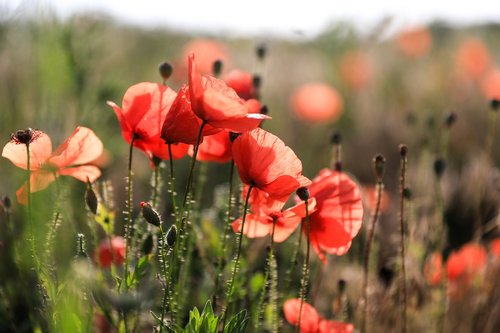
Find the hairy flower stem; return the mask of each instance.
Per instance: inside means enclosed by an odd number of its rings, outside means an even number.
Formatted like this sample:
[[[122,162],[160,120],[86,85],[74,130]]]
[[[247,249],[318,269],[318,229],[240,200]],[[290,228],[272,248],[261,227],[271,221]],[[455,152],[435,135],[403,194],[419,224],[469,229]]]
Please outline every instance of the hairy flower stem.
[[[232,214],[233,191],[234,165],[235,167],[234,159],[231,159],[230,167],[229,182],[229,189],[228,206],[224,228],[224,232],[222,236],[220,241],[222,245],[219,255],[217,259],[217,273],[214,288],[214,293],[212,299],[213,307],[216,308],[217,302],[217,297],[219,290],[220,282],[222,278],[224,266],[224,263],[226,256],[227,239],[229,238],[229,234],[231,229],[231,223],[232,219],[231,212]]]
[[[243,214],[241,226],[238,236],[237,250],[231,275],[231,278],[229,282],[226,297],[226,304],[222,312],[221,316],[223,319],[223,328],[225,327],[226,321],[227,316],[226,315],[227,310],[232,300],[233,289],[235,280],[236,274],[239,269],[240,258],[242,246],[243,237],[248,205],[251,192],[253,185],[250,185],[245,199]]]
[[[401,313],[400,312],[401,319],[401,333],[407,333],[407,302],[406,279],[405,254],[405,232],[404,205],[405,201],[404,194],[406,179],[407,157],[407,148],[405,145],[401,145],[400,150],[401,160],[400,171],[400,210],[399,214],[400,224],[400,235],[401,259],[400,257],[401,265],[400,288],[401,305],[400,307]]]
[[[170,279],[167,264],[167,254],[165,249],[167,245],[165,231],[164,233],[161,223],[159,227],[162,240],[161,241],[161,247],[160,252],[164,277],[164,284],[165,282],[164,288],[163,299],[162,303],[161,314],[160,333],[164,332],[163,331],[165,315],[166,315],[167,305],[170,304],[169,299],[169,293],[170,289],[169,287]]]
[[[298,264],[298,256],[302,241],[303,229],[302,231],[303,226],[301,224],[301,229],[298,234],[297,238],[294,245],[293,246],[293,252],[291,257],[291,261],[285,277],[284,286],[283,290],[286,292],[290,289],[290,287],[292,280],[292,274],[295,268]]]
[[[178,216],[176,198],[175,188],[174,184],[175,180],[174,171],[173,156],[171,146],[171,144],[168,144],[169,163],[170,165],[170,173],[169,190],[171,198],[172,204],[172,208],[174,216],[174,220],[177,228],[180,228],[180,225],[178,225],[178,221],[180,220]]]
[[[362,297],[362,304],[363,308],[360,327],[360,332],[365,333],[368,314],[368,280],[369,266],[371,246],[373,241],[375,228],[379,217],[380,211],[381,199],[384,187],[381,176],[377,181],[376,203],[375,210],[372,216],[365,244],[364,255],[363,268]]]
[[[305,217],[306,232],[306,239],[307,243],[306,250],[306,256],[303,268],[301,283],[300,294],[299,292],[300,301],[299,314],[297,327],[296,332],[300,332],[303,304],[307,297],[307,292],[309,276],[309,270],[310,248],[310,234],[309,215],[308,202],[309,201],[305,200],[306,218]]]
[[[27,200],[29,232],[29,236],[31,245],[32,258],[37,280],[41,279],[40,272],[40,264],[36,249],[34,224],[33,220],[31,188],[31,171],[30,144],[26,142],[27,160]],[[43,292],[40,284],[40,289],[42,298],[43,300]],[[38,282],[41,283],[41,281]]]
[[[131,234],[133,226],[132,215],[132,168],[133,152],[134,142],[136,138],[134,134],[130,143],[129,152],[128,166],[127,185],[127,191],[126,214],[126,220],[125,237],[126,247],[124,265],[124,279],[126,291],[128,288],[127,283],[129,272],[130,248],[131,238],[132,234]],[[126,323],[126,314],[124,314],[124,320]]]

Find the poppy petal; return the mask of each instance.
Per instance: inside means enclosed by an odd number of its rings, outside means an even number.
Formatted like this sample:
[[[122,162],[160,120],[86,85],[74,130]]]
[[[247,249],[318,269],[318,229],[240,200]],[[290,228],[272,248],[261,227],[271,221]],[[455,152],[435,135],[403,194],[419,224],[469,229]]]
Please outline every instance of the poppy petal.
[[[321,320],[320,324],[319,325],[319,333],[350,333],[354,332],[354,328],[353,324],[349,323],[339,322],[341,321],[327,320]]]
[[[46,133],[36,130],[34,135],[36,138],[29,144],[30,156],[30,170],[39,170],[42,166],[52,154],[52,145],[50,137]],[[16,143],[11,140],[3,147],[2,156],[10,160],[16,166],[23,169],[27,169],[27,152],[25,144]]]
[[[77,127],[71,135],[63,144],[58,147],[50,159],[50,163],[59,168],[75,165],[90,163],[100,157],[103,152],[103,143],[95,134],[91,129],[84,127]]]
[[[302,312],[300,309],[300,299],[288,299],[283,305],[283,309],[286,320],[292,325],[297,326],[299,319],[299,313],[301,312],[301,333],[318,333],[320,317],[314,307],[307,303],[303,301],[302,308]]]
[[[282,217],[277,220],[274,232],[274,242],[280,243],[284,241],[290,237],[294,232],[296,230],[302,219],[296,215],[292,212],[287,212],[289,213]],[[272,233],[272,223],[271,225],[271,235]]]
[[[58,170],[58,174],[61,175],[71,176],[83,182],[87,182],[87,178],[91,182],[93,182],[100,177],[101,173],[100,169],[98,167],[90,165],[83,165],[81,166],[66,168]]]
[[[52,183],[55,179],[55,175],[51,172],[43,170],[32,171],[30,178],[31,186],[31,193],[35,192],[40,191],[48,187],[50,183]],[[16,192],[17,199],[20,204],[26,205],[28,200],[27,197],[27,192],[28,190],[26,182],[24,185],[19,188]]]
[[[272,230],[272,224],[267,221],[265,217],[260,216],[252,214],[247,214],[246,217],[245,224],[243,232],[244,235],[250,238],[257,238],[264,237],[270,234]],[[234,232],[236,233],[240,232],[242,223],[242,219],[240,218],[232,223],[232,227]]]

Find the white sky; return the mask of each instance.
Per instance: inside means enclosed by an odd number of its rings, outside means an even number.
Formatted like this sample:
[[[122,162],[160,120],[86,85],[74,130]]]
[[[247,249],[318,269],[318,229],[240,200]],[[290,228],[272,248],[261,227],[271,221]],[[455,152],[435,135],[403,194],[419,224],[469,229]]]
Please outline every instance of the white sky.
[[[500,22],[500,0],[415,0],[411,1],[399,0],[287,0],[190,0],[38,0],[0,0],[0,10],[7,8],[9,12],[21,13],[26,10],[53,8],[62,18],[83,10],[101,10],[125,22],[149,26],[165,26],[183,30],[197,30],[215,33],[246,34],[273,34],[293,36],[299,31],[306,36],[313,36],[333,21],[344,20],[352,21],[363,31],[367,31],[383,18],[390,15],[394,18],[393,25],[400,27],[428,22],[434,19],[441,19],[453,23],[463,23]]]

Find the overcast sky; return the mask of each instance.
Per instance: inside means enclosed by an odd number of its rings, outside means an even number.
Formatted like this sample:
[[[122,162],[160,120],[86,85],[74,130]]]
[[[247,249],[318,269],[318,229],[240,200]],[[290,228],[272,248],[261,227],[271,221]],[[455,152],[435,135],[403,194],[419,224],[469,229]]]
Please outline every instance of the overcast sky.
[[[402,27],[425,23],[438,18],[452,23],[463,24],[487,22],[500,22],[500,1],[496,0],[432,0],[416,0],[412,1],[394,0],[300,0],[244,0],[101,0],[0,0],[0,10],[7,8],[11,12],[22,12],[27,8],[31,10],[53,8],[62,17],[66,17],[76,12],[101,10],[122,21],[149,26],[160,25],[185,30],[197,30],[217,33],[221,32],[236,34],[262,34],[267,33],[291,36],[300,32],[307,36],[313,36],[333,21],[344,20],[351,21],[363,31],[368,30],[383,18],[389,16],[394,17],[393,26]]]

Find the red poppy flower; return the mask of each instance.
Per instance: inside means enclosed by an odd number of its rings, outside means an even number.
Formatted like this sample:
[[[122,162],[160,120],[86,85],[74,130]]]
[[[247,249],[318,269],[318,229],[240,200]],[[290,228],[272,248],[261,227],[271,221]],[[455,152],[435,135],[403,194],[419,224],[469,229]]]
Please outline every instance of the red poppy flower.
[[[334,88],[326,84],[320,83],[310,83],[302,86],[295,90],[291,99],[291,108],[297,118],[304,121],[311,122],[319,122],[336,121],[341,116],[343,104],[342,98]]]
[[[273,233],[273,224],[275,220],[274,241],[279,243],[285,241],[295,230],[305,216],[306,216],[305,203],[302,202],[291,208],[281,211],[286,202],[272,199],[269,194],[258,189],[253,189],[251,193],[251,213],[247,214],[243,234],[250,238],[264,237]],[[241,230],[242,219],[241,218],[232,222],[232,228],[235,233]],[[310,199],[308,203],[309,212],[313,211],[315,207],[315,199]],[[246,186],[241,195],[245,196],[248,191],[248,186]]]
[[[469,77],[473,79],[477,79],[481,77],[491,65],[491,59],[489,51],[485,45],[480,39],[474,38],[468,38],[461,43],[457,51],[456,64],[459,70],[466,74]]]
[[[294,192],[300,187],[308,186],[311,182],[306,177],[302,176],[302,164],[293,151],[287,146],[276,136],[260,128],[257,128],[249,132],[246,132],[239,136],[233,143],[232,148],[233,158],[238,170],[241,179],[244,184],[251,185],[269,194],[272,199],[284,201]]]
[[[224,78],[224,80],[228,86],[235,90],[239,97],[245,100],[252,99],[256,98],[256,90],[253,81],[253,75],[247,72],[236,69],[228,73]]]
[[[160,137],[160,135],[164,120],[176,97],[176,93],[170,88],[160,84],[147,82],[143,82],[134,85],[127,89],[122,102],[122,109],[113,102],[108,101],[107,104],[113,108],[117,117],[121,127],[122,135],[127,143],[130,143],[135,136],[134,146],[140,149],[151,159],[155,156],[164,159],[169,159],[168,148],[167,144]],[[181,158],[186,155],[189,146],[182,144],[172,146],[173,159]]]
[[[352,324],[331,320],[327,320],[321,317],[313,306],[303,301],[302,310],[300,332],[303,333],[350,333],[354,332],[354,327]],[[297,326],[298,324],[301,299],[289,299],[283,304],[283,309],[286,320],[292,325]]]
[[[200,75],[197,69],[195,61],[194,54],[190,54],[188,58],[189,68],[189,88],[191,105],[194,113],[205,122],[217,128],[222,128],[236,132],[244,132],[255,128],[259,126],[262,120],[267,119],[271,117],[259,113],[260,109],[260,104],[254,100],[245,101],[238,96],[236,92],[223,81],[208,75]]]
[[[416,27],[399,32],[397,39],[397,45],[399,49],[405,56],[415,58],[422,57],[428,53],[432,45],[432,37],[430,31],[425,27]]]
[[[232,144],[229,137],[229,132],[225,131],[222,131],[214,135],[206,136],[203,141],[199,146],[196,159],[199,161],[208,162],[226,163],[232,159],[231,144]],[[194,147],[190,146],[188,154],[191,156],[193,156]]]
[[[310,238],[312,246],[318,254],[321,260],[326,263],[325,252],[332,254],[342,255],[346,253],[350,247],[352,239],[356,236],[361,227],[363,214],[363,208],[361,198],[361,194],[357,184],[349,178],[347,174],[327,169],[322,169],[309,187],[309,192],[311,197],[316,199],[316,211],[310,215]]]
[[[123,264],[125,257],[126,245],[125,238],[118,236],[113,236],[111,240],[111,247],[108,239],[103,239],[100,243],[98,249],[98,256],[97,261],[100,267],[105,268],[109,268],[112,263],[118,266]]]
[[[492,241],[491,241],[489,245],[490,251],[492,254],[496,259],[500,259],[500,238],[497,238]]]
[[[500,69],[493,69],[488,72],[485,76],[482,82],[481,89],[484,96],[489,99],[500,99]]]
[[[441,254],[438,252],[434,252],[427,258],[424,264],[423,273],[424,276],[429,285],[436,286],[440,284],[442,279],[443,273],[443,262]]]
[[[100,157],[103,151],[103,145],[100,139],[95,135],[93,131],[85,127],[77,127],[69,138],[53,152],[50,137],[42,131],[35,131],[34,139],[29,146],[30,150],[31,188],[31,192],[36,192],[44,189],[60,175],[64,175],[71,176],[83,182],[89,180],[93,183],[101,174],[99,168],[90,164],[95,160]],[[27,158],[26,145],[17,143],[13,139],[3,149],[2,156],[8,159],[15,165],[23,169],[27,169]],[[27,185],[25,184],[16,192],[18,200],[21,204],[26,204],[27,200]]]
[[[185,60],[191,53],[197,54],[197,67],[201,74],[212,75],[214,62],[218,60],[223,62],[223,68],[227,68],[230,62],[230,57],[226,49],[225,45],[215,40],[207,39],[194,39],[187,43],[182,49],[180,60],[174,75],[183,81],[188,72]]]
[[[372,78],[373,74],[373,65],[369,58],[363,53],[359,51],[352,51],[343,55],[340,62],[340,72],[343,82],[351,88],[357,90],[361,89],[367,85]]]
[[[457,252],[453,252],[449,257],[446,264],[447,275],[449,281],[455,281],[460,280],[467,283],[485,267],[487,256],[485,249],[481,246],[477,244],[469,243],[460,248]]]

